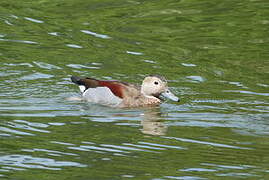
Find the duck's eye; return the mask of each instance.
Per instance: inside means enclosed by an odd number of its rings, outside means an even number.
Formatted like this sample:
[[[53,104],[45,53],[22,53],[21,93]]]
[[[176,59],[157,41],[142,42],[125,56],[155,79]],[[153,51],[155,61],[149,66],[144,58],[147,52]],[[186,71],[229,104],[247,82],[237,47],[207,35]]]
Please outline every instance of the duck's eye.
[[[155,80],[154,84],[157,85],[160,83],[156,81]]]

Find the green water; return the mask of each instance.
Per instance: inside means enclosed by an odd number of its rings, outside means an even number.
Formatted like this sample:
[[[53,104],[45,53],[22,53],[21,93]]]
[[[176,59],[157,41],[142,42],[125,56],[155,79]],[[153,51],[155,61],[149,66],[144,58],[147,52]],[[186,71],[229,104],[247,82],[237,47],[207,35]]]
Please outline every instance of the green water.
[[[74,180],[91,179],[212,179],[269,179],[269,173],[269,77],[269,2],[265,0],[232,0],[228,1],[212,0],[165,0],[161,1],[123,0],[114,1],[110,0],[95,1],[83,0],[35,0],[17,1],[0,1],[0,179],[37,180],[70,179]],[[167,101],[157,108],[115,109],[67,99],[79,95],[77,87],[72,84],[69,79],[71,75],[87,76],[102,79],[116,79],[140,84],[145,74],[161,74],[166,77],[173,92],[183,100],[179,103]]]

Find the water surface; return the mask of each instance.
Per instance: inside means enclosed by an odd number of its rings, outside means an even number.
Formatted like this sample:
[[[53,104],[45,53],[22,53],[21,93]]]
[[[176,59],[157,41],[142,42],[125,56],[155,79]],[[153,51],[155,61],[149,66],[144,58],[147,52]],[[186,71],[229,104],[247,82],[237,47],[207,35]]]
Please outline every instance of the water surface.
[[[269,144],[269,113],[268,48],[269,3],[264,0],[251,0],[247,1],[235,0],[220,2],[216,0],[168,1],[81,1],[63,1],[29,0],[23,3],[16,1],[0,2],[0,122],[0,179],[79,179],[260,179],[269,178],[268,158]],[[69,101],[70,97],[79,96],[77,87],[70,82],[70,75],[86,76],[101,79],[116,79],[140,84],[145,75],[158,73],[166,77],[173,92],[182,98],[180,103],[166,101],[160,107],[127,109],[115,109],[78,101]]]

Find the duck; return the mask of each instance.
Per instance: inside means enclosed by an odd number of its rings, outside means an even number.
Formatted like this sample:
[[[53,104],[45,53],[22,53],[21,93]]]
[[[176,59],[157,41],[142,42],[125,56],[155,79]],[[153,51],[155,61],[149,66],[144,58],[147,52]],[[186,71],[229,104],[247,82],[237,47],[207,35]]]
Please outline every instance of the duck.
[[[167,80],[161,75],[150,75],[145,77],[143,81],[141,86],[130,83],[114,80],[100,80],[93,78],[88,78],[90,77],[83,78],[76,76],[71,76],[71,81],[77,85],[78,85],[83,100],[90,102],[107,106],[117,107],[121,108],[132,107],[159,106],[163,101],[163,97],[167,98],[173,101],[179,102],[181,100],[170,91],[167,84]]]

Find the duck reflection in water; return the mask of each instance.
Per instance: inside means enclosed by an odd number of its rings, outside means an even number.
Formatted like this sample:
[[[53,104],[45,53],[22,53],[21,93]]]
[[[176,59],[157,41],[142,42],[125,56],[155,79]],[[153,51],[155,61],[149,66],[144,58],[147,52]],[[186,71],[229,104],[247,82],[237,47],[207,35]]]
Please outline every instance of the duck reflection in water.
[[[143,119],[141,121],[142,128],[141,131],[143,134],[159,136],[164,135],[166,134],[168,129],[167,125],[165,125],[163,121],[162,114],[159,107],[155,107],[157,108],[152,108],[145,110]]]
[[[137,120],[141,121],[142,128],[140,129],[143,134],[159,136],[166,135],[168,128],[166,124],[165,126],[163,114],[160,107],[154,107],[137,109],[140,116],[139,115],[135,113],[130,113],[127,109],[126,111],[122,111],[122,109],[113,109],[109,107],[105,106],[99,106],[101,105],[83,103],[79,112],[80,113],[84,115],[86,114],[89,115],[90,119],[95,121],[102,122],[111,122],[115,121],[115,119],[127,120],[131,118],[138,118]],[[141,115],[142,112],[142,117]]]

